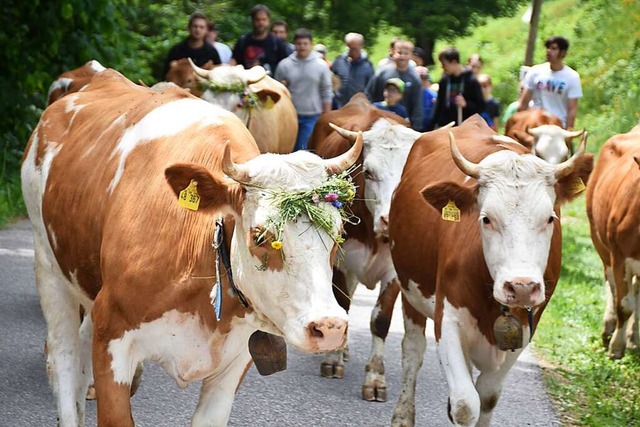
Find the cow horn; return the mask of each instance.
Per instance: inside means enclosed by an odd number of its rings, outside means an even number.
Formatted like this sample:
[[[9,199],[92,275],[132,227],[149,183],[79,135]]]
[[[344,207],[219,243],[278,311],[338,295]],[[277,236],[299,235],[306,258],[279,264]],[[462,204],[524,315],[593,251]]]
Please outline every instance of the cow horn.
[[[267,71],[261,66],[255,66],[245,71],[246,83],[248,85],[258,82],[263,79],[267,75]]]
[[[535,137],[539,135],[538,134],[537,128],[530,129],[529,126],[526,126],[525,128],[525,132],[530,135]]]
[[[585,131],[587,129],[582,129],[584,130],[574,131],[568,131],[564,130],[564,137],[567,138],[571,139],[582,135]]]
[[[567,176],[571,174],[575,167],[575,163],[577,159],[584,154],[586,146],[586,142],[588,134],[585,130],[582,135],[581,143],[576,153],[569,159],[557,165],[555,169],[555,176],[558,180]]]
[[[189,63],[194,71],[197,75],[203,78],[208,79],[210,75],[210,71],[199,67],[194,64],[191,58],[187,58]]]
[[[249,171],[246,165],[234,163],[231,159],[231,151],[230,144],[227,142],[225,145],[222,161],[222,171],[228,176],[235,181],[241,183],[249,183],[250,181]]]
[[[455,127],[456,122],[454,121],[453,121],[449,122],[449,123],[445,125],[438,129],[449,129],[453,127],[454,125]]]
[[[452,156],[453,160],[459,169],[464,173],[469,176],[477,179],[479,175],[480,171],[479,165],[471,162],[464,157],[459,150],[457,146],[453,132],[449,132],[450,146]]]
[[[358,132],[345,129],[338,126],[332,123],[329,123],[329,126],[335,130],[335,131],[353,144],[356,140],[358,135]]]
[[[357,136],[351,148],[346,152],[334,158],[324,160],[324,165],[326,170],[329,175],[338,174],[352,166],[358,159],[362,150],[363,144],[363,133],[361,132],[357,132]]]

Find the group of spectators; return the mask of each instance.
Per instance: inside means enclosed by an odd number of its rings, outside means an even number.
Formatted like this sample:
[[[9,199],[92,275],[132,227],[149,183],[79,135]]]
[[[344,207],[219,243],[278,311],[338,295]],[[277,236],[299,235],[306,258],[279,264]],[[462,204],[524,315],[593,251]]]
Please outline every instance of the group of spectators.
[[[363,92],[376,107],[394,112],[407,120],[416,131],[427,131],[454,122],[458,123],[475,114],[480,114],[492,128],[497,130],[501,114],[500,104],[492,95],[492,80],[487,74],[482,74],[483,61],[478,54],[473,54],[463,66],[456,47],[449,47],[440,52],[438,58],[444,72],[438,83],[432,83],[428,70],[423,63],[424,51],[407,40],[393,39],[388,57],[382,59],[375,70],[364,48],[364,37],[357,33],[348,33],[344,39],[346,51],[330,62],[326,56],[326,46],[319,44],[314,45],[312,32],[305,28],[297,29],[293,35],[293,45],[288,40],[288,25],[283,21],[271,21],[271,12],[267,6],[259,4],[250,9],[252,31],[241,36],[232,49],[218,41],[218,28],[201,13],[194,13],[189,20],[189,38],[173,47],[167,57],[164,70],[165,75],[172,60],[189,57],[200,67],[224,63],[232,65],[240,64],[247,69],[260,64],[276,79],[288,87],[298,115],[299,133],[294,150],[306,149],[309,138],[320,114],[342,107],[358,92]],[[573,128],[578,100],[582,95],[579,74],[562,63],[568,49],[568,41],[562,37],[552,37],[546,41],[548,63],[532,66],[522,81],[520,98],[510,106],[507,113],[524,110],[533,102],[535,106],[544,108],[559,116],[567,128]]]

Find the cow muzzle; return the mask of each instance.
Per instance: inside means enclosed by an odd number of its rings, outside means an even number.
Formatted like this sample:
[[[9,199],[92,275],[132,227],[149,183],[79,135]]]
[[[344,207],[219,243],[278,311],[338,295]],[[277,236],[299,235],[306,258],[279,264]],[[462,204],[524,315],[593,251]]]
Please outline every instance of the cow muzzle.
[[[386,215],[382,215],[378,218],[374,227],[374,231],[377,238],[383,238],[388,237],[389,231],[389,218],[388,214],[384,214]]]
[[[348,321],[334,317],[326,317],[316,321],[310,322],[307,326],[307,340],[312,351],[316,353],[334,351],[342,348],[346,345]]]
[[[515,279],[503,282],[502,286],[498,285],[499,291],[495,293],[496,300],[505,306],[518,307],[534,307],[543,303],[545,299],[543,286],[540,282],[529,278],[515,278]]]

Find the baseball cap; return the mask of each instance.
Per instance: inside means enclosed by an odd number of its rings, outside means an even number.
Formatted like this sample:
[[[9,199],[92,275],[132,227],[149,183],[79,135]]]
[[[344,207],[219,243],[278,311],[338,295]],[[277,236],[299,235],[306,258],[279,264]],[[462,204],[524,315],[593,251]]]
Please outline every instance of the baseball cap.
[[[404,93],[405,87],[405,82],[399,78],[395,77],[396,78],[391,78],[386,81],[385,84],[385,88],[389,85],[393,85],[394,86],[398,89],[400,93]]]

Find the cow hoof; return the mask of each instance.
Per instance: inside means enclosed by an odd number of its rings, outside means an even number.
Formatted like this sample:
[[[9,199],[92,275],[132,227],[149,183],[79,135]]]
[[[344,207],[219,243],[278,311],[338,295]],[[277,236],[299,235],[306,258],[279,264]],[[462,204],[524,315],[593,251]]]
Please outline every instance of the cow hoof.
[[[86,400],[95,400],[96,398],[96,392],[95,387],[92,383],[88,388],[86,395]]]
[[[603,346],[606,348],[608,348],[612,337],[612,334],[608,333],[604,333],[601,335]]]
[[[342,352],[343,354],[343,361],[348,363],[350,354],[349,350],[349,347],[350,346],[346,345]]]
[[[608,356],[611,360],[616,360],[621,359],[624,355],[624,349],[622,350],[610,350]]]
[[[344,377],[344,365],[336,365],[329,363],[323,362],[321,365],[321,376],[327,378],[336,378],[340,379]]]
[[[363,400],[369,401],[386,402],[387,398],[387,391],[386,387],[378,387],[363,385],[362,388],[362,396]]]

